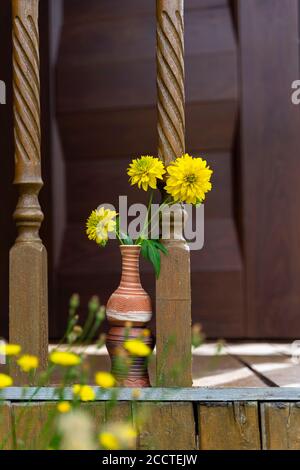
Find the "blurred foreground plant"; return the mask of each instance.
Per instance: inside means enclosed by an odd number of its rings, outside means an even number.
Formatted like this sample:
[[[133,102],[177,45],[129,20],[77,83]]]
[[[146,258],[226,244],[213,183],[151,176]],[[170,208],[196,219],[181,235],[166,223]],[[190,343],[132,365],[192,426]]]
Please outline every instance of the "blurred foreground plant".
[[[143,427],[146,421],[151,418],[145,408],[135,403],[140,397],[140,389],[132,389],[132,407],[134,414],[134,426],[131,414],[120,421],[114,419],[114,409],[118,404],[118,392],[116,378],[111,373],[101,370],[94,371],[87,359],[87,350],[93,338],[97,337],[95,347],[99,350],[105,343],[105,335],[99,331],[105,316],[105,309],[96,296],[92,297],[88,304],[87,320],[83,326],[79,325],[78,311],[80,304],[79,296],[75,293],[70,300],[68,325],[62,342],[49,352],[49,364],[47,370],[40,372],[38,358],[21,349],[19,345],[1,344],[0,353],[6,355],[8,368],[14,361],[28,377],[28,384],[34,383],[34,388],[22,387],[22,406],[18,405],[11,420],[12,426],[7,435],[1,434],[2,424],[5,418],[5,388],[13,386],[13,379],[6,373],[0,373],[0,449],[11,447],[15,449],[70,450],[91,450],[95,449],[118,450],[134,449],[136,445],[137,434]],[[132,325],[128,324],[124,345],[120,350],[118,368],[127,371],[130,361],[137,357],[150,357],[151,350],[143,343],[142,338],[150,333],[147,329],[143,330],[140,338],[133,340],[129,339]],[[54,390],[54,401],[41,404],[34,403],[41,388],[52,383],[59,383]],[[192,332],[192,344],[196,348],[204,342],[204,335],[200,325],[194,325]],[[187,358],[182,358],[182,364],[174,365],[174,374],[180,374],[183,368],[189,366]],[[105,393],[105,416],[99,415],[99,405],[93,402],[102,400]],[[176,345],[176,338],[170,338],[166,348],[166,355],[171,352],[168,347]],[[38,413],[32,411],[38,406]],[[161,385],[158,379],[157,386]]]

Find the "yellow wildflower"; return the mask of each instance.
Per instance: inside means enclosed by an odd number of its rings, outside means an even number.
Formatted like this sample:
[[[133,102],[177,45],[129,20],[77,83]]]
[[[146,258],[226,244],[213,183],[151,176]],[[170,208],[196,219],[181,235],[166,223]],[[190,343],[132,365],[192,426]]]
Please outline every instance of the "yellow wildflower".
[[[201,158],[194,158],[187,154],[186,154],[178,158],[167,167],[167,183],[165,187],[166,192],[172,196],[175,202],[185,202],[189,204],[197,204],[202,202],[205,198],[205,194],[212,189],[212,185],[210,179],[213,172],[207,165],[207,162]]]
[[[114,387],[115,383],[116,383],[115,379],[113,375],[107,372],[99,372],[95,374],[95,381],[98,386],[105,388],[109,388]]]
[[[84,385],[80,387],[79,395],[81,400],[81,401],[88,402],[86,401],[91,401],[95,400],[95,393],[92,387],[91,387],[87,385]]]
[[[137,434],[134,428],[129,424],[119,422],[121,423],[114,423],[108,424],[100,434],[99,439],[100,444],[103,449],[110,450],[131,449],[135,447]]]
[[[20,357],[17,362],[19,366],[23,372],[29,372],[37,368],[39,364],[39,358],[33,355],[27,355],[27,354]]]
[[[132,185],[137,184],[140,189],[142,185],[143,190],[147,191],[149,186],[154,189],[158,188],[157,187],[157,179],[163,179],[163,176],[166,172],[162,161],[158,158],[150,156],[141,156],[140,158],[132,160],[132,161],[127,170],[127,173],[130,178],[129,180]]]
[[[112,434],[114,433],[108,432],[102,432],[99,436],[99,440],[100,444],[104,449],[109,450],[120,450],[119,443],[117,437]]]
[[[74,384],[73,387],[73,394],[75,395],[79,395],[81,387],[81,385],[79,384]]]
[[[1,344],[0,347],[0,355],[10,356],[14,356],[19,354],[21,351],[21,346],[17,344]]]
[[[81,362],[81,358],[77,354],[70,352],[59,351],[55,351],[50,354],[49,358],[52,363],[58,365],[66,367],[75,366],[80,364]]]
[[[3,388],[7,387],[12,386],[13,382],[12,378],[9,376],[5,374],[0,373],[0,389]]]
[[[150,337],[151,335],[151,333],[149,329],[145,328],[144,330],[143,328],[142,335],[145,337]]]
[[[148,345],[147,345],[140,340],[138,339],[129,339],[124,342],[124,347],[130,354],[143,357],[148,356],[151,354],[151,350]]]
[[[64,401],[60,402],[57,406],[57,409],[59,412],[65,414],[63,413],[67,413],[71,410],[71,406],[70,403],[66,401]]]
[[[116,212],[109,209],[105,209],[102,205],[102,207],[92,211],[92,212],[87,221],[86,226],[86,232],[88,236],[89,240],[94,240],[98,245],[105,246],[108,240],[108,233],[114,231],[116,227],[116,221],[114,220],[117,214]]]
[[[140,389],[136,388],[132,390],[132,395],[131,393],[132,398],[136,400],[136,399],[140,398],[141,394],[141,393]]]

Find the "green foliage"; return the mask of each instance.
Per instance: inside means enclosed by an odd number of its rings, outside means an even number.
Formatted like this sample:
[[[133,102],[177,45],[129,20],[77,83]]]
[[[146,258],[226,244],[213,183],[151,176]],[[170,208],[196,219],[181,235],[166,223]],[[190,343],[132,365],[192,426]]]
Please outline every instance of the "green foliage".
[[[118,215],[116,218],[116,234],[122,244],[127,245],[134,245],[134,242],[131,237],[127,234],[123,233],[120,229],[120,218]]]
[[[142,256],[152,264],[154,268],[156,277],[158,279],[160,274],[161,264],[161,253],[168,254],[168,252],[164,245],[158,240],[143,239],[141,243],[141,250]]]

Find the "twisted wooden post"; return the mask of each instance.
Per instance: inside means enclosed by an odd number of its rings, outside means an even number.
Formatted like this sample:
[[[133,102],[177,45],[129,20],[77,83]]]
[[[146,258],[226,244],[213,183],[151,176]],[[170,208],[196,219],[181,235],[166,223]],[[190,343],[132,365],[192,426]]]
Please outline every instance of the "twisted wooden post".
[[[15,243],[10,252],[10,305],[9,320],[10,342],[21,344],[23,352],[38,355],[42,369],[46,366],[48,342],[47,271],[47,254],[39,235],[39,231],[43,218],[43,214],[39,205],[38,196],[43,183],[41,177],[41,157],[40,102],[39,49],[38,14],[39,0],[12,0],[13,42],[13,82],[14,104],[15,148],[15,178],[14,183],[19,187],[19,198],[14,217],[19,232]],[[12,372],[16,383],[22,383],[27,379],[15,368]]]
[[[191,301],[190,278],[190,257],[189,248],[182,235],[182,224],[180,234],[175,220],[184,220],[186,212],[179,206],[176,214],[171,221],[170,240],[163,240],[169,252],[169,256],[163,256],[161,274],[156,286],[157,364],[157,383],[166,386],[192,386],[191,361]],[[160,157],[166,165],[176,158],[183,155],[185,150],[185,118],[184,107],[185,103],[184,80],[184,0],[157,0],[157,80],[158,102],[158,152]]]

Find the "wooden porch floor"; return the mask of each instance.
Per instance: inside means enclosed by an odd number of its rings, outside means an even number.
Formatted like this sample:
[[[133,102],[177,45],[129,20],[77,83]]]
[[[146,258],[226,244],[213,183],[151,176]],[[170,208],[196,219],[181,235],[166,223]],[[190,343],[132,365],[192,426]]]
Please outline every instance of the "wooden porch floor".
[[[229,388],[236,387],[300,387],[300,360],[298,364],[293,356],[293,348],[292,343],[240,342],[225,343],[220,349],[219,344],[210,342],[194,350],[193,355],[193,386],[200,387],[225,387]],[[110,366],[109,358],[105,347],[98,350],[92,345],[84,349],[87,355],[91,379],[96,370],[109,370]],[[150,375],[153,384],[155,375],[155,360],[153,360],[150,369]],[[51,345],[49,350],[55,346]]]

